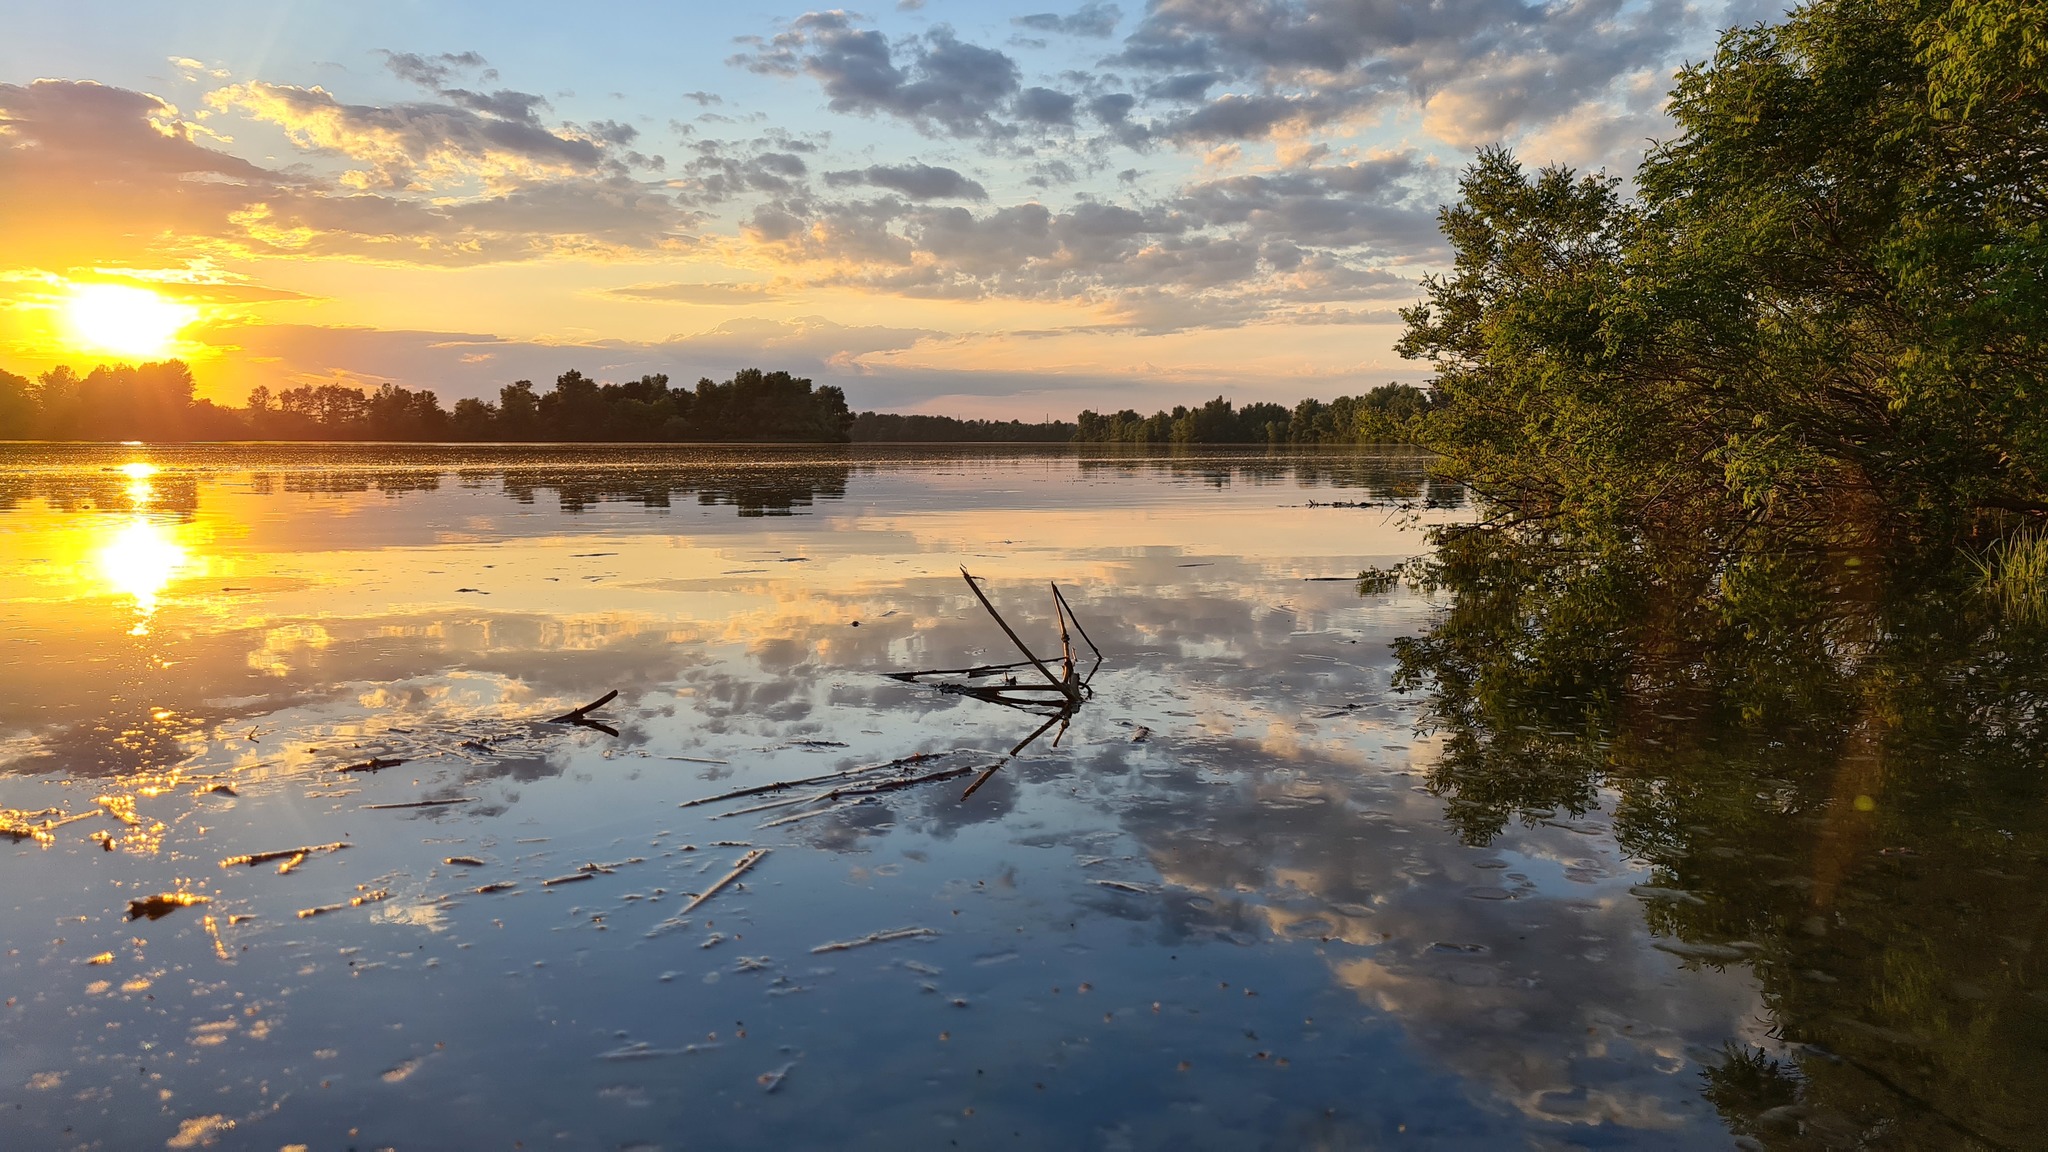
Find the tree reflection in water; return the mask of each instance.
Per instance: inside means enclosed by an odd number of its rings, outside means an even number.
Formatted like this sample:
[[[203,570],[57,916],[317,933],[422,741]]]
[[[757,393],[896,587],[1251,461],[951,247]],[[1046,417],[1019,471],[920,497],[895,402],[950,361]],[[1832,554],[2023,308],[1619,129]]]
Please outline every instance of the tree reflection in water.
[[[2035,1146],[2048,1124],[2048,884],[2048,781],[2043,772],[2048,628],[2002,615],[1960,556],[1931,561],[1861,540],[1793,551],[1750,539],[1605,538],[1553,529],[1478,527],[1447,533],[1433,562],[1413,575],[1447,604],[1424,635],[1399,642],[1399,685],[1427,694],[1426,721],[1445,741],[1429,782],[1467,842],[1484,845],[1508,825],[1591,810],[1602,787],[1620,795],[1614,822],[1620,843],[1654,870],[1644,894],[1650,927],[1691,964],[1746,964],[1754,970],[1785,1058],[1732,1045],[1706,1072],[1706,1095],[1738,1134],[1769,1148]]]

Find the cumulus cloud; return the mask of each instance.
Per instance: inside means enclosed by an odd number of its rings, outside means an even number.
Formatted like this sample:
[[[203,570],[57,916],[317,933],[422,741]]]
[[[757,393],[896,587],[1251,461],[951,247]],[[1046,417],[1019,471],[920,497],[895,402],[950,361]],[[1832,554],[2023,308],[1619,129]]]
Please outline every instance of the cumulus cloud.
[[[218,150],[178,109],[156,96],[87,82],[52,80],[0,87],[0,177],[12,210],[0,214],[0,243],[18,266],[71,267],[106,262],[140,265],[218,248],[253,253],[351,256],[430,264],[471,264],[572,252],[596,255],[673,249],[690,243],[681,231],[691,220],[664,187],[633,178],[606,153],[610,145],[446,107],[346,105],[320,90],[244,84],[221,90],[220,108],[247,109],[291,123],[294,138],[311,153],[343,156],[371,175],[330,181],[300,168],[267,169]],[[422,194],[420,185],[487,180],[469,195]]]
[[[1113,3],[1089,2],[1070,14],[1044,13],[1032,14],[1012,19],[1013,25],[1037,31],[1096,38],[1109,38],[1122,18],[1122,10]]]
[[[874,165],[859,171],[840,171],[827,173],[824,178],[828,186],[868,185],[894,191],[912,200],[957,199],[986,200],[988,195],[984,186],[951,168],[911,163],[900,165]]]
[[[400,79],[431,90],[443,87],[460,72],[487,69],[488,62],[479,54],[473,51],[432,55],[385,50],[380,53],[385,59],[387,69]],[[496,72],[492,71],[487,75],[494,78]]]
[[[206,100],[216,110],[234,111],[279,127],[301,148],[345,157],[362,165],[347,172],[342,181],[352,187],[428,190],[479,180],[495,184],[597,170],[605,158],[603,141],[554,132],[530,118],[531,106],[519,105],[514,118],[450,104],[409,103],[383,106],[344,103],[318,86],[307,88],[253,81],[216,90]]]
[[[834,112],[899,117],[930,133],[960,137],[1005,135],[1006,127],[1000,116],[1021,89],[1021,73],[1015,61],[1001,51],[960,41],[950,27],[942,25],[893,45],[879,30],[856,27],[852,15],[836,11],[808,13],[792,21],[784,32],[754,46],[753,53],[734,57],[733,62],[757,73],[810,76],[820,84]]]
[[[1482,143],[1564,112],[1629,74],[1666,60],[1694,19],[1683,0],[1592,0],[1531,4],[1516,0],[1444,0],[1424,6],[1395,0],[1161,0],[1148,10],[1116,59],[1128,67],[1177,75],[1213,74],[1247,88],[1166,118],[1160,134],[1197,140],[1244,139],[1270,134],[1280,128],[1318,125],[1358,115],[1399,99],[1432,107],[1431,129],[1453,144]]]
[[[1169,200],[1147,205],[1082,200],[1060,211],[1035,201],[977,210],[888,197],[861,200],[793,199],[758,208],[743,230],[752,250],[813,284],[851,286],[924,298],[1065,300],[1094,307],[1108,324],[1152,331],[1261,322],[1298,314],[1316,323],[1383,323],[1385,310],[1330,308],[1334,304],[1412,294],[1415,281],[1400,269],[1441,255],[1434,217],[1440,171],[1411,151],[1330,163],[1322,153],[1305,154],[1303,163],[1190,183]],[[827,184],[879,183],[860,173],[831,173]]]
[[[1163,141],[1193,146],[1277,138],[1366,118],[1392,107],[1421,108],[1427,130],[1445,142],[1463,148],[1540,128],[1648,70],[1666,76],[1674,54],[1701,18],[1684,0],[1442,0],[1421,6],[1405,0],[1155,0],[1109,62],[1122,73],[1075,73],[1063,78],[1064,88],[1026,86],[1016,62],[999,50],[963,41],[947,26],[894,41],[840,10],[804,14],[733,62],[759,72],[813,78],[837,112],[898,117],[933,135],[1026,141],[1050,128],[1069,129],[1083,110],[1108,132],[1101,140],[1139,149]],[[1090,3],[1068,15],[1046,12],[1017,17],[1012,24],[1035,31],[1106,38],[1122,16],[1114,4]]]

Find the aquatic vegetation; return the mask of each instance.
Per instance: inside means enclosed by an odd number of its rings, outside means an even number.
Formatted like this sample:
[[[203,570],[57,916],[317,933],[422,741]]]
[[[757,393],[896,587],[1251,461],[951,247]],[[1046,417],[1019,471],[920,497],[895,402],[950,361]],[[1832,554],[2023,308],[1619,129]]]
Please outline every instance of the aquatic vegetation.
[[[2022,529],[1992,544],[1982,555],[1973,559],[1983,593],[1995,601],[2006,617],[2014,622],[2048,626],[2048,530]]]

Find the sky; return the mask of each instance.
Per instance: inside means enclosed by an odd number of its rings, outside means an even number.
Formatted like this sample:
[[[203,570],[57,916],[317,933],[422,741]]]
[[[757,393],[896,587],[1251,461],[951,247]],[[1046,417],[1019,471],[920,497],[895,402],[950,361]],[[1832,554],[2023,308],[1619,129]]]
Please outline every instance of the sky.
[[[17,6],[0,41],[0,368],[31,376],[56,366],[183,357],[210,398],[238,404],[253,386],[402,384],[453,400],[576,369],[605,381],[662,372],[681,384],[758,365],[845,387],[853,408],[1036,419],[1094,409],[1334,396],[1429,375],[1391,350],[1423,277],[1449,261],[1435,218],[1478,148],[1502,143],[1532,167],[1554,162],[1627,176],[1650,141],[1672,134],[1664,106],[1675,68],[1710,55],[1718,28],[1777,17],[1777,0],[1129,0],[899,0],[857,10],[724,4],[239,0],[183,5],[77,2]]]

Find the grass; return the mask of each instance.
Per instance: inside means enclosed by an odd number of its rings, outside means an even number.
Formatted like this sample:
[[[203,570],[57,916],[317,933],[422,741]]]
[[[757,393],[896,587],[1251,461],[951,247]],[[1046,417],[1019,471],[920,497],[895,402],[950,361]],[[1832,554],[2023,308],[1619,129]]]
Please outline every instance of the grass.
[[[2010,620],[2048,625],[2048,532],[2027,528],[1996,542],[1972,561],[1980,572],[1980,588],[1998,603],[2003,614]]]

